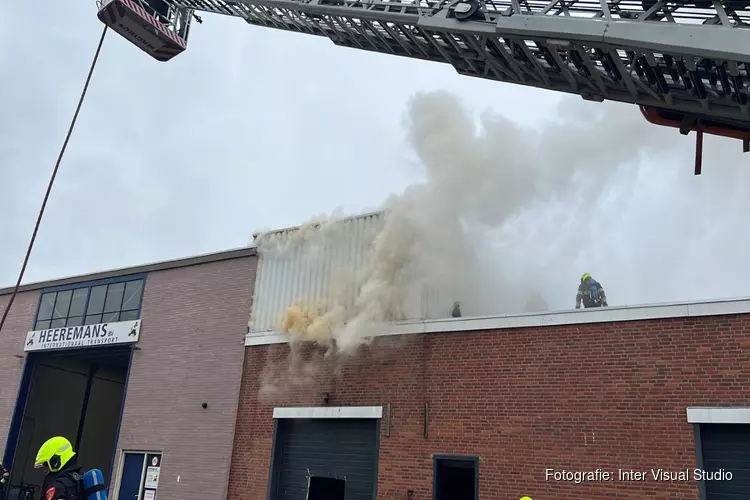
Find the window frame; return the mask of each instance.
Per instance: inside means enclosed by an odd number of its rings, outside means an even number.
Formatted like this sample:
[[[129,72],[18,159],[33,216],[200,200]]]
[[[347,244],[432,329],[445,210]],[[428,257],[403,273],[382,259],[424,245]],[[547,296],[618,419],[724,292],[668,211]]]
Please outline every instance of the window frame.
[[[115,500],[119,500],[120,489],[122,485],[122,482],[126,455],[143,455],[143,459],[141,473],[141,480],[137,500],[143,500],[144,494],[146,489],[145,482],[149,465],[148,460],[149,456],[159,455],[159,467],[162,467],[164,455],[164,451],[149,450],[134,448],[129,448],[115,451],[119,453],[115,485],[115,494],[109,496]],[[158,485],[153,491],[158,492]]]
[[[91,298],[91,290],[96,287],[105,285],[107,286],[120,283],[124,283],[123,294],[118,312],[122,314],[122,301],[125,299],[124,292],[125,285],[129,282],[142,280],[142,288],[138,304],[137,309],[128,309],[128,311],[137,310],[137,319],[141,318],[143,302],[147,278],[147,273],[138,273],[94,280],[90,280],[60,285],[40,289],[32,325],[32,331],[36,331],[42,304],[42,299],[45,294],[71,291],[71,300],[68,306],[68,312],[64,318],[66,321],[72,317],[68,315],[73,302],[73,297],[76,290],[81,289],[87,290],[86,299],[81,317],[81,324],[85,326]],[[44,329],[51,329],[51,323],[54,319],[54,304],[50,319],[40,321],[50,321],[50,327]],[[103,302],[102,309],[103,311],[105,306]],[[102,315],[107,314],[102,311]],[[106,303],[106,294],[104,300]]]

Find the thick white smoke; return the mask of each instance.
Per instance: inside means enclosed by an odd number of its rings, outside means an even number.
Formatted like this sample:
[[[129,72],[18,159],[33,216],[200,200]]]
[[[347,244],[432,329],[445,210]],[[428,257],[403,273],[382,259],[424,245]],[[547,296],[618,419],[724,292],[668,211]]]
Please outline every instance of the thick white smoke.
[[[555,119],[535,129],[523,128],[494,112],[484,112],[477,121],[454,95],[438,92],[414,96],[407,110],[407,138],[424,170],[424,181],[385,201],[383,208],[389,212],[382,230],[373,238],[373,260],[355,277],[340,276],[357,290],[355,302],[347,302],[352,286],[324,305],[294,307],[285,319],[285,330],[301,332],[302,338],[335,339],[339,348],[355,347],[397,315],[409,287],[416,280],[437,286],[460,304],[464,316],[518,313],[537,308],[572,309],[580,274],[589,272],[604,285],[611,305],[704,299],[748,294],[750,273],[743,250],[748,246],[748,156],[743,156],[738,141],[707,138],[702,177],[692,176],[694,137],[684,138],[675,130],[648,125],[634,106],[567,101],[569,105],[550,113]],[[295,244],[312,244],[311,234],[335,236],[337,224],[323,222],[324,232],[300,231]]]

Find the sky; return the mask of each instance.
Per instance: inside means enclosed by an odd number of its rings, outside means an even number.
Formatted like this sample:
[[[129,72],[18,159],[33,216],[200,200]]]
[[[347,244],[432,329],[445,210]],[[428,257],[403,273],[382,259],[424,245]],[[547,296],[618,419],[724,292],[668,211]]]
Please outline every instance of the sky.
[[[469,103],[483,108],[489,102],[519,119],[531,122],[559,99],[555,94],[459,77],[450,66],[336,47],[327,39],[249,26],[240,19],[206,14],[202,25],[194,24],[187,51],[167,63],[157,62],[110,31],[48,205],[24,281],[35,281],[245,246],[254,230],[297,225],[314,215],[340,208],[351,211],[376,207],[387,194],[404,187],[416,173],[404,158],[405,141],[401,123],[406,100],[417,90],[448,89],[465,96]],[[93,2],[80,1],[50,4],[43,17],[27,2],[4,2],[0,9],[0,77],[2,81],[0,131],[0,207],[7,216],[0,218],[0,284],[15,282],[46,186],[76,104],[102,28]],[[525,101],[539,103],[538,112],[518,104]]]
[[[446,65],[336,47],[327,39],[249,26],[239,19],[206,14],[191,32],[188,50],[167,63],[158,63],[110,30],[100,60],[45,214],[24,282],[31,282],[247,246],[254,231],[291,226],[337,209],[352,213],[376,209],[385,198],[425,178],[409,145],[403,119],[410,99],[417,92],[444,90],[456,95],[472,114],[491,110],[530,130],[540,130],[564,111],[568,120],[590,120],[590,114],[603,105],[545,91],[459,76]],[[615,264],[601,256],[591,271],[606,284],[626,274],[639,284],[621,294],[624,301],[750,295],[750,273],[744,266],[748,178],[740,143],[707,139],[703,177],[692,177],[692,140],[642,122],[616,141],[623,145],[649,141],[649,148],[610,168],[605,156],[597,157],[602,169],[614,171],[595,187],[599,217],[580,219],[587,229],[579,246],[618,249]],[[5,2],[0,8],[0,211],[0,287],[15,282],[48,180],[71,118],[102,28],[93,2],[52,2],[41,17],[31,2]],[[635,107],[613,105],[601,126],[640,119]],[[587,155],[585,136],[558,141],[564,159]],[[525,226],[537,231],[562,224],[548,214],[570,212],[565,206],[553,207]],[[557,279],[575,280],[587,263],[572,254],[570,270]],[[649,297],[645,282],[683,277]],[[667,263],[671,274],[658,274]],[[518,217],[533,217],[528,209]],[[642,233],[644,221],[652,224]]]

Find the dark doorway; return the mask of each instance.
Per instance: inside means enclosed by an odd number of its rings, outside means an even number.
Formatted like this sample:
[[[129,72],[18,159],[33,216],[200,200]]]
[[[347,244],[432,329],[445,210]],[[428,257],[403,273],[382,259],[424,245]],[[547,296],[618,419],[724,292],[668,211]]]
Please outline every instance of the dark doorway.
[[[435,457],[434,466],[434,500],[478,500],[478,459],[475,457]]]
[[[7,500],[16,500],[22,490],[35,490],[38,497],[44,476],[42,469],[34,469],[34,459],[39,446],[50,437],[58,435],[68,438],[76,451],[79,463],[87,469],[99,468],[105,476],[105,481],[109,481],[118,434],[130,361],[131,348],[91,348],[33,353],[29,354],[27,361],[29,374],[23,404],[17,406],[14,418],[18,427],[10,432],[15,448],[10,466],[11,472]]]
[[[307,500],[345,500],[345,481],[341,479],[325,477],[312,476],[310,480]]]

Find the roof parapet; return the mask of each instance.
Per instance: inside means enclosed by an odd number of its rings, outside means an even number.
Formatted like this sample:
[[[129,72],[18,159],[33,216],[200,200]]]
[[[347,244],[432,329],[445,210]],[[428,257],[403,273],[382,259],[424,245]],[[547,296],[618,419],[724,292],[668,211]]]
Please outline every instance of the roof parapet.
[[[91,281],[133,274],[154,272],[233,259],[250,257],[256,255],[256,250],[253,246],[240,248],[163,261],[81,275],[24,284],[19,288],[19,292],[36,290],[87,281]],[[14,286],[0,288],[0,296],[12,293]]]

